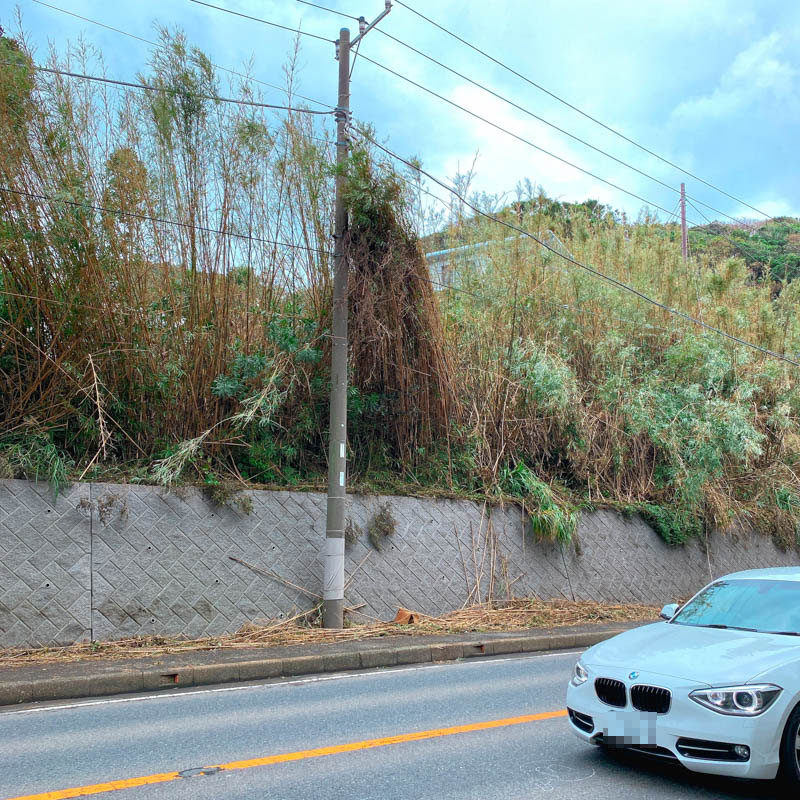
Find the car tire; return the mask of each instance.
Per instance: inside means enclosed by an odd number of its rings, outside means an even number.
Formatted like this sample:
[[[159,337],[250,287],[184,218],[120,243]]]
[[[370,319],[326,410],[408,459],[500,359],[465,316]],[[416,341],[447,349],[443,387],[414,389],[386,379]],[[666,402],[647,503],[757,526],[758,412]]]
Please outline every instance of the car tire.
[[[784,784],[796,790],[800,787],[800,705],[794,709],[787,722],[781,744],[780,759],[780,769],[779,776]]]

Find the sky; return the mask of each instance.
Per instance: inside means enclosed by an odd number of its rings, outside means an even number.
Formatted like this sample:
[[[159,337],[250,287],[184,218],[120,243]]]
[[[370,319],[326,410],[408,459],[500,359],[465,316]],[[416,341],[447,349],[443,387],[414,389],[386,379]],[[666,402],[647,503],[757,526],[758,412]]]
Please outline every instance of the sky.
[[[551,92],[661,156],[769,215],[800,215],[800,2],[793,0],[545,0],[530,2],[506,0],[407,0],[411,6]],[[398,3],[379,27],[510,100],[515,104],[666,183],[669,189],[589,148],[375,32],[367,34],[360,52],[525,139],[595,174],[592,178],[359,58],[354,62],[350,104],[356,118],[372,123],[379,138],[400,155],[419,157],[425,169],[444,180],[475,167],[470,190],[512,199],[521,180],[541,186],[548,195],[571,203],[593,197],[635,217],[645,204],[622,189],[671,211],[677,206],[680,181],[706,217],[764,219],[760,214],[633,146],[427,23]],[[118,3],[96,0],[47,0],[52,5],[148,39],[156,39],[155,25],[179,28],[217,64],[239,70],[248,61],[255,77],[282,86],[283,68],[293,48],[295,34],[182,0],[141,0]],[[23,26],[42,61],[50,44],[61,50],[80,37],[103,52],[108,77],[130,80],[147,67],[148,45],[28,0],[19,0]],[[356,22],[291,0],[208,0],[220,6],[333,39],[344,24],[356,32]],[[337,72],[333,44],[302,36],[297,91],[328,104],[336,103]],[[384,0],[318,0],[329,8],[371,20],[383,10]],[[15,32],[13,3],[1,0],[0,21],[9,36]],[[690,206],[689,221],[701,224],[706,220]],[[279,92],[267,89],[267,102],[281,101]]]

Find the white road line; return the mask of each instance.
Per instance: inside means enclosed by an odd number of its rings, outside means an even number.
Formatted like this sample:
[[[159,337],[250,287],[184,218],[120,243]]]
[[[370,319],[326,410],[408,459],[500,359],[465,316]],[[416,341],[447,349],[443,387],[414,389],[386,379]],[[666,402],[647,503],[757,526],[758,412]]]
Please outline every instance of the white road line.
[[[24,709],[13,711],[0,711],[0,719],[6,716],[18,715],[84,708],[96,706],[140,702],[151,700],[170,699],[217,693],[272,689],[278,687],[350,679],[368,678],[402,672],[409,672],[451,667],[481,666],[519,660],[532,660],[565,656],[575,656],[584,651],[560,651],[526,656],[518,656],[511,653],[509,657],[491,658],[473,658],[463,661],[443,663],[428,663],[421,665],[388,669],[378,668],[372,671],[341,673],[289,680],[278,679],[273,682],[231,686],[209,689],[163,692],[156,694],[122,698],[114,698]]]

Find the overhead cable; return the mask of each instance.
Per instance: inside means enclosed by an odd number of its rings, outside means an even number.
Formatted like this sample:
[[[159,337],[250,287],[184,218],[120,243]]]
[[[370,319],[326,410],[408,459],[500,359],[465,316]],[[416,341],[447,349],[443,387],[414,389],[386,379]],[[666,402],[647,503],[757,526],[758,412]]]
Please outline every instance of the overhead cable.
[[[399,5],[405,8],[427,22],[517,77],[598,125],[641,150],[692,178],[769,219],[773,219],[769,214],[748,203],[653,151],[567,101],[491,55],[423,14],[401,0],[393,0]]]
[[[743,254],[754,261],[763,264],[763,259],[759,257],[749,250],[743,245],[722,231],[715,231],[714,234],[717,235],[726,240]],[[708,225],[712,225],[713,221],[709,219],[706,215],[691,202],[687,200],[688,204],[703,217]]]
[[[124,30],[53,5],[42,0],[30,0],[33,2],[48,8],[84,21],[97,26],[128,37],[157,48],[161,46],[158,42],[153,41]],[[286,93],[286,88],[256,78],[244,73],[211,62],[212,67],[252,82],[269,87]],[[324,103],[315,99],[296,93],[292,93],[299,98],[321,106],[330,107],[328,103]]]
[[[297,0],[299,3],[340,16],[348,18],[355,21],[359,21],[360,18],[350,14],[326,7],[310,1],[311,0]]]
[[[184,90],[167,87],[144,84],[79,73],[36,65],[23,64],[12,62],[0,62],[0,65],[21,68],[30,68],[36,71],[68,77],[135,89],[183,96],[187,94]],[[188,92],[191,96],[212,101],[243,106],[279,110],[316,115],[334,115],[333,109],[326,111],[293,107],[205,94],[192,91]]]
[[[387,38],[445,70],[498,99],[519,111],[598,153],[677,194],[681,193],[680,188],[672,185],[601,148],[540,116],[496,91],[445,64],[441,61],[386,31],[378,28],[378,32]],[[344,12],[325,7],[307,0],[296,1],[325,11],[340,16],[358,21],[358,18]],[[691,197],[697,202],[715,213],[740,223],[739,219],[697,198]]]
[[[334,40],[315,34],[266,20],[227,8],[209,3],[202,0],[188,0],[190,2],[237,16],[291,32],[333,44],[335,44]]]
[[[0,288],[0,295],[22,299],[31,300],[50,305],[66,306],[71,309],[79,309],[95,311],[108,315],[109,307],[101,307],[68,301],[64,301],[37,295],[26,294]],[[115,302],[112,306],[114,313],[135,314],[140,314],[145,311],[164,313],[164,310],[152,307],[148,308],[137,308]],[[306,320],[307,316],[287,314],[271,310],[269,315],[280,318]],[[251,314],[264,313],[245,308],[244,314]],[[147,352],[145,349],[140,352]]]
[[[753,343],[710,325],[678,309],[671,307],[627,284],[563,253],[528,231],[482,210],[473,204],[451,186],[381,144],[364,131],[360,131],[360,135],[386,154],[420,173],[455,196],[467,207],[477,214],[530,238],[546,249],[577,267],[617,288],[621,289],[662,310],[685,320],[712,333],[769,356],[800,367],[800,361],[796,361],[787,356]]]
[[[185,229],[191,229],[214,234],[266,244],[309,251],[325,255],[332,256],[331,252],[317,248],[280,241],[266,239],[250,235],[167,219],[144,214],[99,206],[86,202],[75,201],[58,198],[51,195],[46,195],[0,186],[0,192],[10,193],[45,202],[62,203],[75,207],[118,216],[129,217],[146,221],[171,225]]]
[[[491,95],[519,111],[581,144],[665,188],[677,194],[681,193],[680,188],[672,185],[624,160],[538,115],[485,85],[450,67],[437,59],[394,36],[383,29],[378,29],[381,34],[404,47]],[[690,197],[696,202],[717,214],[740,223],[739,219],[695,197]],[[306,0],[297,0],[302,3]]]
[[[598,175],[540,146],[520,135],[515,133],[469,109],[413,80],[377,61],[367,56],[362,54],[363,59],[435,97],[523,143],[566,165],[571,167],[621,192],[657,209],[669,214],[669,209],[651,201],[646,198]]]

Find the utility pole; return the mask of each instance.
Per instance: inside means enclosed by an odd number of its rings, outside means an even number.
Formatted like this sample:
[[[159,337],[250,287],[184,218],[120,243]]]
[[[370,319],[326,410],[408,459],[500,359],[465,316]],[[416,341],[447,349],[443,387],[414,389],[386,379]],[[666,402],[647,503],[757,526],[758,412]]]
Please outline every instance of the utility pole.
[[[346,491],[347,407],[348,325],[347,262],[344,252],[344,237],[347,226],[347,211],[343,200],[344,171],[348,154],[347,131],[349,108],[350,29],[342,28],[338,44],[339,77],[338,102],[335,113],[337,124],[337,174],[335,180],[334,283],[332,337],[329,443],[329,461],[323,599],[323,627],[340,629],[343,625],[344,585],[344,539]]]
[[[684,264],[687,262],[688,252],[688,239],[686,217],[686,205],[685,184],[681,183],[680,203],[681,215],[681,242],[682,256]]]
[[[337,125],[337,172],[335,183],[334,279],[332,338],[329,443],[329,461],[323,589],[323,627],[339,629],[343,627],[344,599],[344,536],[346,505],[347,403],[348,375],[348,266],[344,248],[344,239],[347,228],[347,210],[344,203],[345,171],[349,151],[348,132],[350,109],[350,49],[391,10],[391,0],[385,0],[385,9],[369,26],[362,16],[359,21],[360,33],[351,43],[349,29],[342,27],[337,45],[337,56],[339,64],[338,99],[335,114]]]

